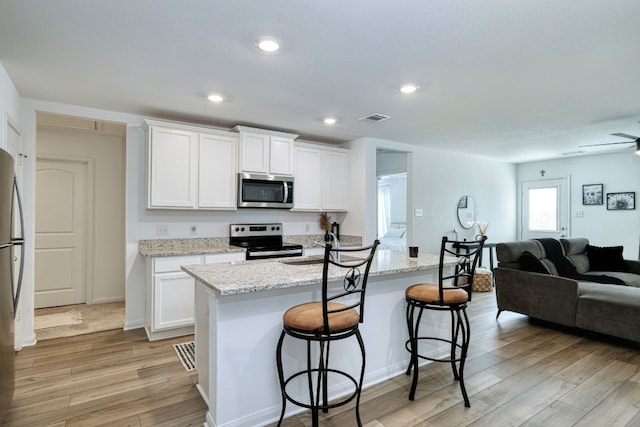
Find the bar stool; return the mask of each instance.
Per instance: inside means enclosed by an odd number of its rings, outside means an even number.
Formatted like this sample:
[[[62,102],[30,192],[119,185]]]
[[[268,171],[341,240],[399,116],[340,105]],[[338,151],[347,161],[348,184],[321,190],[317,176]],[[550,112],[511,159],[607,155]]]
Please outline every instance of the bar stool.
[[[282,396],[282,409],[278,425],[279,427],[284,417],[287,401],[311,410],[313,426],[318,426],[318,412],[346,404],[356,398],[355,406],[357,423],[361,427],[359,404],[365,366],[365,349],[358,325],[363,322],[365,294],[370,267],[379,241],[377,240],[370,246],[359,248],[334,248],[330,243],[325,246],[322,277],[322,300],[298,305],[287,310],[283,316],[283,329],[277,345],[276,355],[277,367]],[[348,338],[355,335],[362,355],[361,371],[357,380],[352,374],[329,367],[329,351],[331,342]],[[282,348],[285,335],[306,341],[306,369],[289,375],[285,378],[282,360]],[[329,375],[333,378],[342,378],[353,384],[354,391],[334,402],[329,402],[328,385]],[[308,401],[303,402],[286,391],[291,381],[306,376],[305,388],[308,388]],[[329,289],[328,282],[338,280],[342,279],[342,285],[335,289]],[[312,360],[315,347],[312,343],[317,343],[319,350],[315,364]],[[346,253],[359,253],[357,257]]]
[[[406,289],[405,293],[407,305],[406,314],[409,337],[405,344],[406,349],[411,353],[410,363],[405,374],[410,375],[413,369],[413,377],[408,400],[414,400],[418,379],[418,359],[450,363],[452,368],[454,379],[459,381],[466,408],[471,406],[469,401],[464,383],[464,369],[470,337],[470,326],[466,311],[467,303],[471,300],[473,280],[476,267],[487,236],[483,236],[477,241],[459,241],[449,240],[445,235],[442,239],[439,264],[439,275],[437,284],[426,283],[413,285]],[[449,311],[451,319],[451,339],[433,336],[421,336],[419,331],[423,310]],[[421,354],[418,346],[421,341],[444,342],[449,344],[449,355],[442,358],[436,358]],[[453,266],[449,267],[450,261],[454,261]],[[448,274],[452,267],[453,272]]]

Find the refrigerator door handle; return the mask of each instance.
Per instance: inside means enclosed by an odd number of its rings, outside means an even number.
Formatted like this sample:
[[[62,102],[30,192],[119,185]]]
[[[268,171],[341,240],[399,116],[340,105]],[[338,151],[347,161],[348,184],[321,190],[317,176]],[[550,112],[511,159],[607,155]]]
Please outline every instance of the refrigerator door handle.
[[[20,266],[19,267],[18,282],[16,288],[15,295],[13,303],[14,312],[14,318],[17,316],[19,299],[20,297],[23,280],[24,267],[25,249],[24,244],[20,243],[19,245],[21,248]]]
[[[22,200],[20,192],[18,185],[16,176],[14,174],[13,184],[14,194],[17,201],[20,225],[20,236],[12,239],[15,244],[20,244],[24,243],[24,216],[23,211]]]
[[[20,297],[23,279],[25,251],[24,228],[24,218],[22,202],[16,176],[14,175],[13,186],[18,205],[19,218],[20,222],[20,237],[12,239],[11,244],[14,246],[20,246],[21,250],[20,264],[17,285],[14,291],[13,309],[14,319],[17,314],[17,310]],[[13,287],[13,279],[12,281],[12,289]]]

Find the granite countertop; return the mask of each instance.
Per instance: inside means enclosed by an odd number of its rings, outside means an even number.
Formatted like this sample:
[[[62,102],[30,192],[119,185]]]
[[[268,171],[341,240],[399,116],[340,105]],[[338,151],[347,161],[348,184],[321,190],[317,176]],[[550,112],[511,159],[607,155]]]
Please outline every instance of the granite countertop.
[[[317,285],[322,277],[322,263],[307,265],[290,265],[285,262],[291,262],[292,258],[287,259],[246,261],[225,263],[182,266],[182,270],[186,272],[200,282],[212,289],[221,296],[241,294],[300,286]],[[389,275],[407,272],[432,270],[439,268],[439,255],[422,254],[417,258],[409,258],[406,252],[387,250],[378,250],[376,254],[370,270],[369,277]],[[341,269],[335,266],[330,266],[329,273],[331,278],[339,279],[346,273],[346,269]],[[456,259],[452,257],[448,257],[444,265],[455,265]],[[298,257],[294,259],[300,261],[315,257]]]
[[[139,251],[143,256],[152,257],[181,256],[190,255],[213,254],[231,252],[245,252],[244,248],[229,245],[229,238],[187,238],[183,239],[165,239],[139,240]]]
[[[171,239],[161,239],[139,240],[139,253],[144,256],[149,257],[184,256],[190,255],[215,254],[233,252],[245,252],[244,248],[229,245],[229,238],[225,237],[215,237],[211,238],[193,238]],[[294,244],[300,244],[307,248],[311,248],[314,241],[323,241],[323,235],[292,235],[283,237],[284,242]],[[358,236],[341,236],[340,241],[341,245],[346,246],[354,245],[357,246],[361,245],[361,238]]]

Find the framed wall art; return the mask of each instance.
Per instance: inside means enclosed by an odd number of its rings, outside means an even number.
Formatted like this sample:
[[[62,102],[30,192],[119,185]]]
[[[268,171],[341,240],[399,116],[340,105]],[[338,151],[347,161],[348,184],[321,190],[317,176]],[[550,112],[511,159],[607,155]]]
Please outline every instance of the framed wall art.
[[[583,205],[603,205],[604,203],[603,184],[588,184],[582,186],[582,191]]]
[[[607,210],[631,210],[635,209],[635,192],[620,192],[616,193],[607,193]]]

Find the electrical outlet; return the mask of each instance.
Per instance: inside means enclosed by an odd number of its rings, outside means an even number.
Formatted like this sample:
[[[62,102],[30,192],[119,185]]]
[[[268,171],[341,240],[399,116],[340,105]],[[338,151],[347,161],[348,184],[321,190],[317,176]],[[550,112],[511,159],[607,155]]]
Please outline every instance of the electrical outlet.
[[[197,225],[191,225],[190,228],[190,235],[197,235]]]
[[[156,227],[156,235],[159,236],[168,236],[168,225],[164,224],[158,224]]]
[[[423,210],[418,208],[417,207],[414,211],[415,218],[416,217],[422,217],[423,215]]]
[[[310,230],[310,224],[306,223],[308,224],[305,224],[305,232],[307,232],[307,234]]]

